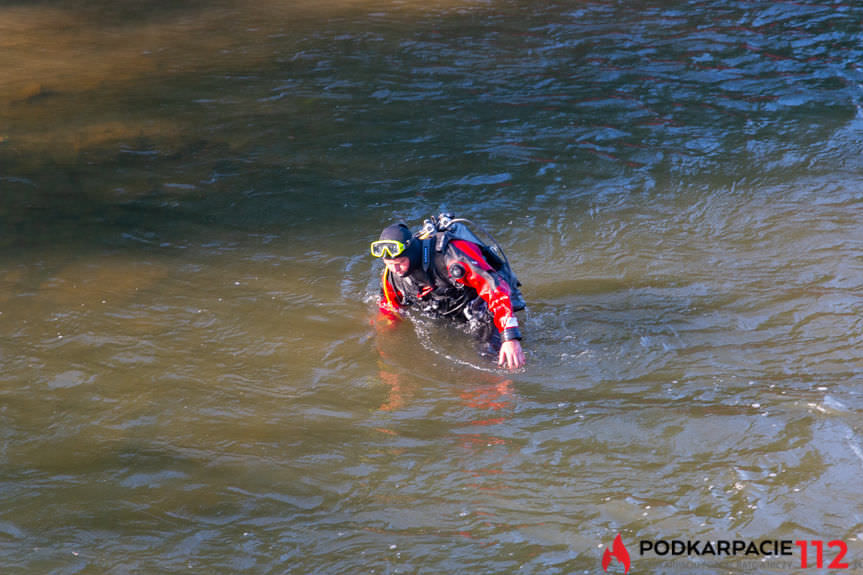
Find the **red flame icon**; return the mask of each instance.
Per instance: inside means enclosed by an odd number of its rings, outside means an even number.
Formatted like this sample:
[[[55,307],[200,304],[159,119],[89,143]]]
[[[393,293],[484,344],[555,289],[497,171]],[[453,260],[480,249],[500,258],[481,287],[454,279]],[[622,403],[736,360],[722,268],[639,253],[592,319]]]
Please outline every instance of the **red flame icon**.
[[[603,569],[606,573],[611,562],[612,557],[616,558],[625,568],[624,574],[628,573],[630,566],[630,556],[623,543],[620,534],[618,534],[613,541],[612,550],[606,547],[603,555],[602,564]]]

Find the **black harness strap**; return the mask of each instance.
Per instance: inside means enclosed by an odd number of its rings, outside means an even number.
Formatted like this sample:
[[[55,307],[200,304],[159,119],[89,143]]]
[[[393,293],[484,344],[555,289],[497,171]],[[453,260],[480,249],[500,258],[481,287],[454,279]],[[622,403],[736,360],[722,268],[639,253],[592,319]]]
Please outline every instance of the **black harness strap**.
[[[422,254],[423,261],[422,263],[423,269],[427,274],[429,271],[432,259],[431,244],[432,240],[429,238],[422,240]]]

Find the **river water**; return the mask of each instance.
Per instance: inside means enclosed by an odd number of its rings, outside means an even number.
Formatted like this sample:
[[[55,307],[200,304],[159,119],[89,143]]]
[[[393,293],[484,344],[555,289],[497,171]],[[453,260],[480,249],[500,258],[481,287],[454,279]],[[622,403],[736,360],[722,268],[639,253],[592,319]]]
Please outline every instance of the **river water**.
[[[602,553],[620,533],[636,573],[805,573],[799,551],[789,558],[639,555],[640,540],[823,540],[825,568],[844,542],[851,567],[863,559],[863,423],[863,78],[862,9],[853,2],[348,1],[310,2],[45,2],[0,3],[0,554],[5,574],[289,573],[602,573]],[[508,374],[477,356],[463,333],[416,318],[379,330],[374,303],[380,264],[368,256],[368,243],[394,218],[416,225],[441,209],[474,219],[498,237],[524,284],[526,370]]]

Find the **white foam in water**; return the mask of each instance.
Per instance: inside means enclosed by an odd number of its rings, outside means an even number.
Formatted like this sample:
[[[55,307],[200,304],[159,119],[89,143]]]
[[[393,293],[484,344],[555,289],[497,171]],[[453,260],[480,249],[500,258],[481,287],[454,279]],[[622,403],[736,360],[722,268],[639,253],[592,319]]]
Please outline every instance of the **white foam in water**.
[[[863,450],[859,445],[854,439],[854,436],[848,436],[847,441],[849,446],[854,453],[863,465]]]
[[[466,366],[481,371],[492,373],[496,373],[500,370],[480,365],[460,358],[447,353],[434,344],[431,336],[432,330],[431,326],[427,325],[415,320],[413,324],[420,344],[426,349],[456,364]]]
[[[847,406],[843,403],[837,399],[829,395],[825,395],[822,405],[824,408],[836,411],[847,411]]]

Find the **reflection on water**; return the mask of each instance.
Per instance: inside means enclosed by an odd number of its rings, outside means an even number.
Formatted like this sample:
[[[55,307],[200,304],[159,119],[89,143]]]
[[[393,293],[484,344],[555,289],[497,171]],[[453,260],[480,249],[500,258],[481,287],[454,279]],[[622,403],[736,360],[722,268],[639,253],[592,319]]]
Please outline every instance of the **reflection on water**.
[[[9,570],[24,573],[216,572],[315,573],[594,572],[617,532],[632,550],[639,539],[842,539],[856,561],[863,529],[855,481],[863,465],[861,374],[863,260],[861,256],[861,10],[851,4],[449,2],[260,2],[250,7],[226,0],[218,3],[5,2],[0,8],[0,441],[0,551]],[[478,220],[503,243],[525,285],[528,370],[504,374],[476,354],[457,331],[414,320],[380,334],[373,317],[378,267],[367,256],[367,242],[395,216],[415,224],[441,207]],[[704,559],[690,569],[700,573],[749,573],[734,561]],[[760,572],[789,572],[767,561]]]

